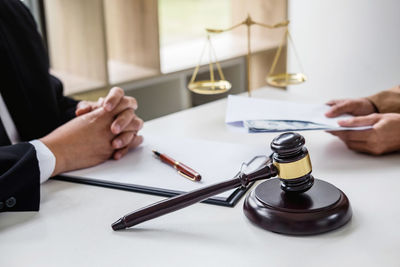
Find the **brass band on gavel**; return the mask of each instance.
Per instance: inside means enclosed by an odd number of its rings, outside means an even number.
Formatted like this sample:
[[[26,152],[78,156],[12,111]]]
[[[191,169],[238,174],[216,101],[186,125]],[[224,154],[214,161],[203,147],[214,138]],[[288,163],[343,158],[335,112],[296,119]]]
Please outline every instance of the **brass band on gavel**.
[[[311,162],[309,156],[307,152],[306,156],[297,161],[288,163],[284,163],[276,162],[276,161],[273,163],[278,170],[278,176],[282,179],[295,179],[303,176],[310,173],[312,170]]]

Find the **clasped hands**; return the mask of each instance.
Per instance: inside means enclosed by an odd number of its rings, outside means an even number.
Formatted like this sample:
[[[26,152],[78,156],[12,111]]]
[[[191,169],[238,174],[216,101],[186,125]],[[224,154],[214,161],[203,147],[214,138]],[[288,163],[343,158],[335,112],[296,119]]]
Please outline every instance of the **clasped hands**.
[[[400,150],[400,114],[396,113],[377,113],[378,111],[372,102],[366,98],[362,98],[358,99],[331,100],[327,103],[331,108],[325,115],[328,117],[335,117],[346,113],[356,116],[346,120],[338,121],[339,125],[345,127],[372,126],[372,129],[357,131],[350,130],[340,131],[331,131],[330,133],[340,138],[347,146],[350,149],[361,152],[375,155],[379,155]]]
[[[77,117],[62,125],[46,136],[40,139],[53,153],[56,158],[56,165],[52,176],[68,171],[94,166],[111,158],[118,160],[127,153],[129,149],[134,148],[142,143],[143,137],[137,134],[143,125],[143,121],[135,115],[135,111],[138,105],[135,99],[124,95],[124,91],[121,88],[113,87],[105,98],[101,98],[96,102],[82,101],[78,103],[77,108],[75,112]]]

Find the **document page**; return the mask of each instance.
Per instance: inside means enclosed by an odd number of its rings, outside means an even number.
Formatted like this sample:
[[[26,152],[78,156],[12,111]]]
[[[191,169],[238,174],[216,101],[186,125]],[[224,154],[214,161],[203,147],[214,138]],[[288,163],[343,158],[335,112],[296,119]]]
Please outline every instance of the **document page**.
[[[110,160],[100,165],[93,167],[63,174],[70,177],[84,178],[103,181],[111,181],[116,183],[145,186],[158,189],[164,189],[182,192],[187,192],[230,179],[234,177],[239,171],[243,162],[247,162],[258,155],[263,155],[268,156],[271,152],[266,145],[244,145],[239,142],[236,144],[192,139],[172,138],[168,138],[156,136],[145,136],[144,143],[136,149],[129,152],[126,156],[119,160]],[[190,167],[199,173],[202,177],[201,181],[197,182],[192,181],[182,176],[171,166],[164,163],[158,158],[155,157],[152,150],[156,150]],[[225,199],[230,196],[233,190],[219,194],[219,197]]]
[[[313,130],[363,130],[371,128],[370,126],[364,127],[340,127],[337,122],[341,120],[354,117],[348,114],[333,118],[327,118],[324,114],[329,110],[329,106],[322,104],[308,104],[284,101],[270,100],[266,99],[252,98],[241,96],[229,95],[225,121],[228,124],[240,127],[244,127],[248,128],[250,132],[273,132],[290,131]]]

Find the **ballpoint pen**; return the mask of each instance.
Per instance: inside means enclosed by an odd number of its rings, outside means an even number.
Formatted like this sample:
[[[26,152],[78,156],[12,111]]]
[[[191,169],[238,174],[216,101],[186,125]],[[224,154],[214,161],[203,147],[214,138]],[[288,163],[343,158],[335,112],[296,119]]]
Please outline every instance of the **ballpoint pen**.
[[[175,168],[179,174],[193,181],[200,181],[202,176],[191,168],[180,162],[175,160],[168,156],[157,151],[153,150],[153,152],[156,156],[160,158],[161,161]]]

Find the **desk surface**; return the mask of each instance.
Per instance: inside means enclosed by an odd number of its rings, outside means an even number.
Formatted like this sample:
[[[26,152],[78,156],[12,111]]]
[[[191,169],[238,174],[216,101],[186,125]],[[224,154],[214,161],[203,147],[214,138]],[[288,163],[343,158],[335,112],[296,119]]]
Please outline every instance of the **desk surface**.
[[[400,192],[400,153],[379,157],[360,154],[350,151],[337,139],[321,131],[303,132],[313,165],[313,173],[315,177],[331,182],[345,192],[351,201],[353,212],[352,221],[341,229],[322,235],[307,237],[296,237],[280,235],[262,230],[251,224],[242,212],[243,198],[234,209],[204,204],[197,204],[169,215],[149,221],[127,231],[113,232],[109,225],[122,215],[162,199],[155,196],[58,181],[48,181],[42,187],[41,212],[0,213],[0,266],[194,266],[385,266],[400,266],[400,233],[398,226],[400,222]],[[238,142],[267,146],[276,134],[249,134],[228,130],[224,123],[226,100],[221,100],[144,123],[144,134],[162,133],[167,136],[185,136],[219,141]],[[255,96],[279,99],[300,100],[303,96],[272,89],[254,91]]]

